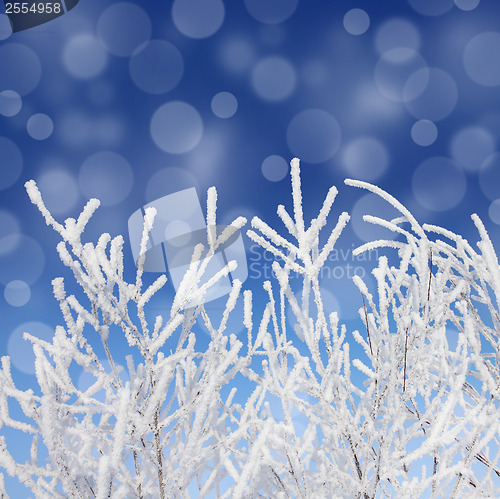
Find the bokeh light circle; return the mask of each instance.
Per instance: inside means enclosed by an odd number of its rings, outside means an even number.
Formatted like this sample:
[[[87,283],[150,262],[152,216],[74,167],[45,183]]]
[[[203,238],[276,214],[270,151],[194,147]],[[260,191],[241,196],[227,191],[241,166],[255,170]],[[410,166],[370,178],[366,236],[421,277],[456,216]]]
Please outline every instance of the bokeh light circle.
[[[331,159],[337,151],[341,142],[341,129],[339,124],[335,118],[329,113],[321,109],[308,109],[297,114],[291,121],[287,129],[287,144],[290,149],[297,157],[306,162],[315,163],[320,163]]]
[[[438,16],[443,14],[447,12],[452,8],[454,4],[454,0],[408,0],[409,4],[418,12],[421,14],[429,16]]]
[[[118,204],[128,196],[132,189],[134,176],[131,166],[124,157],[114,152],[106,151],[102,151],[91,156],[84,162],[80,170],[79,177],[79,183],[81,191],[88,199],[95,198],[99,199],[104,206],[110,206]]]
[[[491,221],[497,225],[500,225],[500,199],[495,199],[490,205],[488,212]]]
[[[161,106],[154,114],[151,121],[150,128],[151,135],[156,145],[164,151],[173,154],[182,154],[192,150],[198,145],[203,133],[203,123],[200,115],[194,107],[184,102],[178,101],[172,101]]]
[[[63,50],[63,64],[68,73],[74,77],[80,79],[90,79],[95,77],[102,73],[106,66],[108,61],[108,57],[106,52],[100,44],[98,40],[91,35],[87,34],[80,34],[70,39],[65,46]]]
[[[479,171],[479,182],[482,191],[487,198],[493,201],[500,198],[500,153],[496,152],[487,158],[482,165]]]
[[[14,280],[7,284],[4,291],[4,295],[5,299],[9,305],[16,307],[20,307],[25,305],[30,300],[31,296],[31,291],[29,286],[26,282],[19,280]]]
[[[261,166],[262,172],[266,179],[272,182],[277,182],[283,180],[286,176],[288,172],[288,164],[286,160],[281,156],[277,155],[270,155],[264,159]]]
[[[6,285],[10,282],[16,280],[21,280],[31,285],[39,279],[45,267],[45,255],[39,243],[34,239],[28,236],[21,234],[13,234],[0,239],[0,282]]]
[[[147,93],[159,95],[168,92],[177,86],[183,76],[184,70],[184,62],[182,56],[177,48],[172,44],[166,41],[160,40],[154,40],[140,46],[133,54],[129,63],[129,70],[132,80],[138,88]]]
[[[407,108],[412,115],[418,119],[428,119],[434,121],[438,121],[443,119],[450,115],[455,108],[458,100],[458,89],[456,84],[452,77],[442,69],[436,68],[422,68],[411,75],[404,87],[404,100]]]
[[[438,130],[435,124],[429,120],[423,119],[416,122],[412,127],[411,132],[411,136],[413,140],[417,145],[424,146],[428,146],[432,144],[436,141],[438,134]]]
[[[238,102],[236,98],[233,94],[229,92],[224,91],[218,93],[212,98],[211,105],[212,112],[218,117],[224,119],[230,118],[236,113],[238,106]]]
[[[149,203],[166,195],[193,187],[198,188],[198,182],[195,176],[190,172],[185,169],[176,167],[168,167],[155,172],[148,182],[146,188],[145,193],[146,201]]]
[[[453,158],[458,164],[466,170],[471,172],[478,171],[484,162],[495,150],[495,140],[488,130],[478,126],[473,126],[464,128],[455,134],[451,142],[450,151]]]
[[[419,53],[412,49],[406,48],[395,48],[384,53],[376,64],[374,75],[376,86],[380,93],[390,100],[396,102],[404,102],[404,91],[405,85],[410,76],[420,69],[424,69],[427,65],[425,60]]]
[[[131,55],[137,47],[150,39],[152,30],[150,18],[142,8],[135,4],[127,2],[120,2],[112,5],[105,10],[101,15],[97,24],[97,31],[99,39],[106,50],[110,53],[116,56],[126,57]]]
[[[453,160],[443,157],[432,157],[421,163],[415,171],[412,178],[412,190],[414,196],[421,206],[429,210],[437,212],[445,211],[453,208],[458,205],[465,195],[466,187],[466,178],[464,173]]]
[[[47,114],[39,113],[32,116],[28,119],[27,125],[27,129],[28,133],[33,139],[41,141],[46,139],[51,136],[54,128],[53,121]]]
[[[35,374],[35,355],[33,351],[33,343],[23,338],[25,332],[33,336],[39,338],[48,342],[52,341],[54,334],[54,330],[45,323],[37,322],[28,322],[16,327],[8,339],[7,350],[13,365],[19,370],[27,374]]]
[[[464,11],[469,11],[473,10],[479,5],[480,1],[481,0],[453,0],[455,1],[455,5],[460,9]]]
[[[33,91],[40,81],[42,70],[40,59],[33,49],[25,45],[17,43],[8,43],[0,46],[0,59],[2,66],[0,73],[0,91],[7,90],[12,90],[23,96]]]
[[[12,28],[9,20],[7,15],[2,13],[1,15],[0,13],[0,40],[5,40],[11,36],[12,34]]]
[[[61,215],[69,215],[77,206],[80,199],[80,192],[77,181],[69,171],[58,169],[44,170],[37,181],[37,184],[45,204],[48,209],[54,216]]]
[[[354,35],[360,35],[365,33],[368,29],[370,25],[370,18],[365,10],[357,8],[353,8],[346,13],[343,19],[343,24],[345,29],[349,34]]]
[[[220,0],[175,0],[172,7],[172,18],[175,25],[180,32],[186,36],[196,39],[206,38],[217,32],[222,25],[225,15],[224,3]]]
[[[19,178],[23,169],[23,157],[21,152],[17,145],[9,139],[4,137],[0,137],[0,157],[3,165],[8,165],[8,168],[3,168],[0,177],[0,190],[6,189],[12,186]]]
[[[19,113],[22,107],[22,100],[19,94],[12,90],[5,90],[0,93],[0,114],[6,117],[10,117],[14,116]]]
[[[378,179],[386,172],[389,162],[389,156],[386,146],[380,141],[371,137],[361,137],[350,142],[343,150],[341,156],[341,161],[347,176],[357,179],[368,181],[373,181]]]
[[[298,5],[298,0],[245,0],[245,5],[250,15],[260,22],[268,24],[276,24],[284,21],[293,15]]]
[[[247,71],[252,65],[255,59],[255,48],[247,39],[232,37],[224,41],[224,42],[221,46],[219,55],[221,63],[225,69],[235,73],[241,73]]]
[[[280,101],[285,99],[291,95],[295,88],[297,79],[294,67],[285,58],[274,57],[268,57],[260,61],[254,68],[252,72],[252,85],[254,90],[258,96],[265,100],[272,101]]]
[[[18,219],[11,213],[5,210],[0,210],[0,257],[12,251],[18,245],[18,237],[20,234],[20,225]]]
[[[482,86],[491,87],[500,85],[500,50],[497,49],[500,47],[500,33],[491,31],[479,34],[474,37],[468,42],[464,52],[463,60],[465,69],[470,78]]]
[[[420,34],[416,27],[412,23],[405,19],[401,18],[393,18],[384,22],[377,31],[375,38],[375,45],[379,54],[382,55],[390,50],[400,48],[406,48],[414,51],[418,51],[420,44]]]

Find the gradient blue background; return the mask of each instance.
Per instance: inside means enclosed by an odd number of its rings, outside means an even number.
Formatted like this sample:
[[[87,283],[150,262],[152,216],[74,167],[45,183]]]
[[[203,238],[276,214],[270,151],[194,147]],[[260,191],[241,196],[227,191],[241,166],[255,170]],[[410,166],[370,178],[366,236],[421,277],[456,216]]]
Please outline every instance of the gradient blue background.
[[[478,212],[497,246],[500,234],[500,156],[496,155],[500,126],[500,4],[493,0],[324,1],[314,0],[179,0],[175,2],[105,2],[82,0],[73,11],[49,23],[12,36],[5,14],[0,14],[0,314],[1,322],[0,353],[12,355],[18,382],[26,388],[34,385],[28,345],[18,339],[24,330],[47,336],[62,319],[49,282],[58,275],[69,276],[56,255],[57,238],[28,200],[23,185],[28,179],[36,179],[49,208],[59,220],[77,216],[88,197],[100,197],[103,205],[89,225],[85,240],[95,241],[102,232],[125,235],[125,261],[130,278],[135,270],[127,235],[129,215],[150,201],[188,187],[196,187],[203,208],[207,188],[215,184],[219,194],[219,222],[228,223],[237,216],[259,216],[280,230],[275,210],[280,202],[290,207],[291,198],[286,166],[293,156],[301,157],[306,217],[315,216],[330,185],[336,185],[340,192],[332,217],[347,209],[354,217],[338,244],[339,252],[322,282],[330,306],[350,328],[364,328],[356,314],[362,299],[350,281],[354,268],[373,285],[369,272],[375,263],[375,254],[360,262],[352,256],[351,249],[371,238],[391,236],[360,221],[364,213],[392,216],[393,211],[371,195],[342,185],[346,177],[371,181],[390,192],[412,210],[419,221],[445,226],[474,241],[478,238],[469,215]],[[244,235],[250,274],[245,286],[258,292],[269,261]],[[168,286],[154,310],[165,310],[173,291]],[[210,303],[216,314],[223,304]]]

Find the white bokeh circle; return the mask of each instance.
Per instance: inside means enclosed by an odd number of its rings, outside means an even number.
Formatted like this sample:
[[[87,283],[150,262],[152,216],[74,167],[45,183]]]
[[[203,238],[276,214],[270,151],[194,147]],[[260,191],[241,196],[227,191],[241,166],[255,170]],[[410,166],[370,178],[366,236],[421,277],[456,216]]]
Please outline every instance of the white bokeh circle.
[[[95,37],[89,34],[80,34],[68,40],[63,50],[63,63],[65,68],[71,76],[80,79],[91,79],[101,74],[107,65],[108,59],[108,55],[99,42]]]
[[[267,24],[277,24],[282,22],[292,16],[296,9],[298,4],[298,0],[245,0],[245,5],[250,15],[260,22]]]
[[[25,45],[18,43],[7,43],[0,45],[0,91],[7,90],[12,90],[16,92],[21,96],[26,95],[35,89],[40,80],[42,72],[42,67],[39,57],[33,49]]]
[[[404,102],[404,91],[405,85],[412,74],[419,70],[427,67],[426,61],[419,53],[412,49],[403,47],[391,49],[384,53],[380,58],[376,65],[374,75],[376,87],[382,95],[388,99],[395,102]]]
[[[69,215],[77,206],[80,199],[80,192],[78,182],[70,172],[62,169],[51,169],[44,170],[37,181],[37,184],[45,204],[49,211],[54,215]]]
[[[294,116],[290,122],[287,129],[287,144],[290,149],[297,157],[306,162],[315,163],[322,163],[332,158],[337,152],[341,142],[341,129],[339,123],[331,114],[324,110],[320,109],[307,109]]]
[[[7,15],[2,13],[1,15],[0,13],[0,40],[5,40],[11,36],[12,34],[12,28],[9,20]]]
[[[346,174],[350,177],[357,179],[368,181],[373,181],[378,179],[386,172],[389,162],[389,156],[386,146],[380,141],[371,137],[360,137],[347,144],[343,150],[341,156],[341,161]]]
[[[375,38],[375,45],[378,52],[381,55],[393,49],[403,48],[410,49],[414,51],[418,51],[420,44],[420,34],[414,24],[407,20],[402,18],[393,18],[384,22],[378,29]]]
[[[470,78],[480,85],[488,87],[500,86],[500,50],[498,50],[500,43],[500,32],[489,31],[477,35],[470,40],[465,47],[463,59],[465,69]]]
[[[413,175],[412,180],[412,191],[414,196],[420,205],[431,211],[438,212],[449,210],[457,206],[462,200],[465,194],[467,184],[465,175],[461,168],[451,159],[444,157],[433,157],[426,160],[418,166]]]
[[[291,95],[295,88],[297,79],[295,70],[291,63],[282,57],[271,56],[261,60],[257,63],[252,72],[251,82],[254,90],[260,98],[269,101],[280,101],[285,99]]]
[[[416,122],[412,127],[411,132],[411,136],[413,140],[417,145],[424,146],[428,146],[434,143],[438,136],[438,130],[435,124],[431,120],[423,119]]]
[[[272,182],[277,182],[283,180],[286,176],[288,172],[288,164],[286,160],[281,156],[277,155],[271,155],[266,157],[262,163],[261,168],[263,174],[266,179]]]
[[[438,16],[443,14],[447,12],[452,8],[454,4],[454,0],[408,0],[409,4],[418,12],[421,14],[429,16]]]
[[[16,280],[21,280],[31,285],[37,281],[41,276],[45,266],[45,256],[42,248],[36,240],[28,236],[21,234],[12,234],[0,239],[0,282],[6,285],[10,282]]]
[[[469,11],[473,10],[479,5],[480,1],[481,0],[453,0],[455,1],[455,5],[460,9],[464,11]]]
[[[216,116],[220,118],[225,119],[232,117],[236,112],[238,108],[238,102],[235,96],[231,92],[223,91],[218,93],[212,98],[211,103],[211,107],[212,111]]]
[[[54,335],[54,330],[46,324],[41,322],[28,322],[16,327],[8,339],[7,350],[13,365],[19,370],[27,374],[35,374],[35,356],[33,350],[33,342],[24,339],[24,332],[48,342],[51,342]]]
[[[51,118],[47,115],[42,113],[38,113],[30,117],[27,122],[27,129],[28,133],[33,139],[41,141],[45,140],[51,136],[54,128],[53,122]]]
[[[110,53],[116,56],[126,57],[131,55],[139,46],[150,39],[152,30],[151,21],[148,15],[142,8],[135,4],[128,2],[120,2],[112,5],[105,10],[101,15],[97,24],[97,31],[99,39],[104,48]]]
[[[243,73],[250,69],[255,60],[255,48],[250,41],[244,38],[234,37],[230,37],[220,46],[219,53],[220,62],[225,69],[235,73]]]
[[[495,152],[495,139],[488,130],[479,126],[471,126],[462,129],[453,136],[450,147],[451,156],[458,164],[466,170],[472,172],[478,171],[486,159]]]
[[[23,156],[20,150],[14,142],[5,137],[0,137],[0,157],[3,164],[8,166],[8,168],[3,168],[0,177],[0,190],[6,189],[12,186],[19,178],[23,169]]]
[[[486,159],[479,170],[479,181],[482,192],[489,200],[493,201],[500,198],[500,152],[495,152]]]
[[[14,116],[19,113],[22,107],[22,99],[18,93],[12,90],[5,90],[0,93],[0,114],[6,117],[10,117]]]
[[[165,152],[172,154],[182,154],[192,150],[197,146],[200,141],[203,134],[203,123],[200,114],[194,107],[187,103],[179,101],[173,101],[165,104],[158,108],[151,119],[150,130],[152,138],[156,145]]]
[[[168,167],[155,172],[148,182],[146,187],[145,194],[146,201],[149,203],[166,195],[194,187],[198,188],[198,182],[195,176],[190,172],[185,169],[176,167]]]
[[[6,301],[10,305],[14,307],[20,307],[25,305],[30,300],[31,296],[31,291],[30,287],[26,282],[19,280],[15,280],[8,283],[5,288],[4,292],[4,296]]]
[[[439,68],[431,68],[427,67],[418,70],[410,76],[405,85],[403,94],[406,107],[413,116],[418,119],[428,119],[432,121],[438,121],[447,117],[452,113],[456,106],[458,101],[458,88],[453,78],[446,72]]]
[[[107,151],[103,151],[92,155],[83,164],[79,173],[79,183],[81,191],[88,199],[93,198],[99,199],[104,206],[112,206],[117,204],[124,200],[130,193],[132,189],[134,176],[131,166],[124,157],[114,152]]]
[[[500,225],[500,198],[495,200],[490,204],[488,212],[491,221],[497,225]]]
[[[141,45],[133,54],[129,63],[129,70],[132,80],[138,88],[145,92],[156,95],[165,93],[176,87],[182,78],[184,71],[184,62],[181,54],[177,48],[169,42],[162,40],[154,40]]]
[[[177,29],[183,34],[188,37],[196,39],[207,38],[217,32],[223,23],[225,15],[225,9],[222,0],[175,0],[172,7],[172,19]]]
[[[9,253],[18,245],[18,237],[21,231],[19,220],[11,213],[5,210],[0,210],[0,257],[5,254]]]
[[[366,11],[362,9],[358,8],[353,8],[347,12],[344,16],[343,21],[343,25],[345,29],[349,34],[354,35],[361,35],[365,33],[368,29],[370,25],[370,18]]]

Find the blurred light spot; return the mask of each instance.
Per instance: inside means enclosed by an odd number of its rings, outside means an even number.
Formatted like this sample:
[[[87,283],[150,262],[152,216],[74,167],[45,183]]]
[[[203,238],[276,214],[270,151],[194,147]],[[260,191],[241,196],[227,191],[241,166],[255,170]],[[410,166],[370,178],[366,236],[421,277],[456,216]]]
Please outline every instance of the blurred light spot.
[[[292,65],[286,59],[279,57],[269,57],[260,61],[254,68],[252,74],[252,85],[254,90],[258,96],[265,100],[272,101],[278,101],[283,100],[290,96],[294,90],[296,85],[296,72]]]
[[[488,157],[482,165],[479,174],[479,181],[481,189],[486,197],[492,201],[500,198],[500,153],[496,152]]]
[[[491,221],[497,225],[500,225],[500,199],[495,199],[490,205],[488,212]]]
[[[378,53],[382,55],[390,50],[400,48],[405,48],[417,51],[420,45],[420,35],[417,29],[413,24],[406,20],[401,18],[393,18],[383,23],[377,31],[375,39],[375,43]]]
[[[492,135],[486,129],[476,126],[474,127],[468,127],[461,130],[453,137],[451,144],[451,155],[456,162],[466,170],[471,172],[478,171],[483,163],[495,150],[495,141]]]
[[[66,69],[72,76],[81,79],[90,79],[99,75],[105,68],[108,61],[108,57],[105,51],[99,43],[93,36],[86,34],[82,34],[70,39],[63,49],[63,62]]]
[[[452,8],[454,4],[453,0],[408,0],[409,4],[418,12],[424,15],[431,16],[436,16],[444,14]]]
[[[22,107],[22,100],[18,93],[14,91],[10,90],[5,90],[0,93],[0,114],[6,117],[10,117],[14,116],[19,113]]]
[[[12,33],[12,28],[9,21],[8,16],[4,14],[0,14],[0,40],[4,40],[10,37]]]
[[[38,55],[30,48],[24,45],[17,43],[8,43],[0,46],[0,91],[7,90],[12,90],[23,96],[31,92],[39,83],[41,76],[41,64]]]
[[[23,157],[21,151],[14,142],[4,137],[0,137],[0,157],[3,165],[8,165],[8,168],[4,167],[0,176],[0,190],[6,189],[12,186],[17,181],[21,174],[23,167]]]
[[[250,15],[260,22],[268,24],[276,24],[284,21],[290,17],[295,11],[299,0],[245,0],[245,5]]]
[[[388,167],[389,159],[387,148],[380,141],[370,137],[363,137],[354,140],[347,145],[344,149],[341,156],[341,161],[348,176],[357,179],[372,181],[378,179],[384,174]]]
[[[95,198],[99,199],[104,206],[110,206],[118,204],[126,198],[131,191],[133,184],[133,172],[127,160],[120,155],[113,152],[103,151],[90,156],[83,164],[80,170],[79,177],[79,184],[82,192],[88,199]]]
[[[409,77],[418,70],[427,67],[426,62],[421,55],[412,49],[406,48],[395,48],[384,53],[376,64],[374,76],[376,85],[380,93],[390,100],[397,102],[403,102],[404,98],[403,94],[405,85]]]
[[[428,119],[433,121],[437,121],[446,118],[455,109],[458,99],[458,90],[455,82],[451,76],[443,70],[436,68],[422,68],[414,73],[408,80],[404,88],[404,99],[407,108],[414,117],[418,119]]]
[[[185,153],[194,149],[201,139],[203,132],[203,123],[199,113],[194,107],[184,102],[174,101],[165,104],[156,110],[152,118],[150,128],[151,133],[153,140],[158,147],[164,151],[173,154],[180,154]]]
[[[150,18],[142,8],[135,4],[127,2],[114,3],[101,14],[97,24],[97,33],[102,44],[108,52],[116,56],[126,57],[131,55],[138,46],[150,39],[152,30]]]
[[[345,15],[343,20],[343,24],[345,29],[349,34],[354,35],[360,35],[366,32],[370,25],[370,19],[367,13],[363,9],[355,8],[348,11]]]
[[[455,0],[455,3],[458,8],[464,11],[469,11],[473,10],[479,5],[480,1],[481,0]]]
[[[76,179],[67,171],[60,169],[54,169],[50,170],[44,170],[37,182],[40,191],[45,204],[48,209],[54,216],[61,215],[67,215],[74,209],[79,201],[80,195],[79,188]]]
[[[0,210],[0,257],[4,254],[6,254],[13,250],[18,244],[18,237],[20,234],[20,225],[18,219],[8,211]]]
[[[413,140],[417,145],[424,146],[428,146],[432,144],[436,141],[438,134],[438,130],[435,124],[429,120],[423,119],[416,122],[412,127],[411,132],[411,136]]]
[[[27,125],[27,129],[28,133],[33,139],[38,140],[44,140],[48,138],[52,134],[54,126],[51,118],[45,114],[40,113],[32,116],[28,119]]]
[[[261,166],[264,177],[268,180],[274,182],[280,181],[285,178],[288,172],[288,164],[284,158],[278,155],[271,155],[265,158]]]
[[[166,41],[160,40],[154,40],[150,42],[142,45],[135,51],[130,60],[129,67],[130,74],[133,81],[139,89],[151,94],[160,94],[165,93],[175,88],[182,78],[184,70],[184,64],[182,56],[176,47],[172,44]]]
[[[426,160],[418,166],[413,175],[412,182],[412,191],[417,201],[426,209],[437,212],[448,210],[458,205],[465,195],[466,187],[466,178],[464,173],[456,164],[453,160],[443,157],[433,157]]]
[[[175,246],[181,247],[187,245],[191,239],[193,230],[189,224],[183,220],[174,220],[167,224],[165,231],[164,240],[169,242],[170,245]]]
[[[489,87],[500,85],[500,32],[486,32],[473,37],[468,43],[464,51],[464,66],[467,73],[472,80],[481,85]]]
[[[252,65],[255,59],[255,50],[251,43],[244,39],[233,38],[225,41],[220,49],[220,57],[222,65],[228,70],[237,73],[243,72],[249,69]]]
[[[185,169],[174,167],[170,167],[159,170],[155,173],[148,182],[146,187],[145,196],[147,202],[151,202],[166,195],[194,187],[198,188],[198,182],[195,176]]]
[[[212,111],[217,117],[222,118],[229,118],[233,116],[236,112],[238,107],[238,102],[236,98],[232,93],[223,91],[216,94],[213,98],[211,102],[211,107]]]
[[[220,0],[175,0],[172,7],[172,16],[174,24],[181,33],[191,38],[198,39],[209,37],[219,30],[224,20],[225,12],[224,3]]]
[[[5,299],[9,305],[16,307],[20,307],[25,305],[30,299],[31,295],[31,291],[29,286],[26,282],[19,280],[14,280],[7,284],[4,291],[4,295]]]
[[[39,243],[33,238],[20,234],[14,234],[5,237],[0,240],[0,282],[7,284],[14,280],[22,280],[31,285],[38,280],[42,273],[45,265],[45,255]],[[8,247],[11,251],[5,251]]]
[[[8,353],[11,359],[12,364],[19,370],[27,374],[35,374],[35,356],[33,350],[33,343],[23,338],[24,332],[33,336],[51,343],[55,331],[46,324],[39,322],[27,322],[17,327],[12,333],[8,341],[7,348]]]
[[[297,157],[306,162],[315,163],[320,163],[331,159],[335,154],[340,146],[341,138],[341,129],[336,119],[329,113],[320,109],[308,109],[297,114],[291,121],[287,130],[287,143],[289,148]]]

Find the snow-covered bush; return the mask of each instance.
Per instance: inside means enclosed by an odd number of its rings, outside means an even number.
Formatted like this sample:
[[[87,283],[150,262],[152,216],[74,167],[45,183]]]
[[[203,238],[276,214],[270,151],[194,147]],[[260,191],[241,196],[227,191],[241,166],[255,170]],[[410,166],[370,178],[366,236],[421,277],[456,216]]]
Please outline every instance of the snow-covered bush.
[[[207,288],[235,268],[233,261],[205,284],[199,284],[209,261],[233,229],[216,235],[216,189],[209,189],[207,205],[207,248],[197,247],[188,271],[172,302],[170,314],[150,320],[147,303],[166,283],[165,275],[145,287],[143,269],[147,241],[154,219],[154,209],[146,212],[139,264],[134,283],[125,283],[121,237],[102,235],[96,245],[81,242],[83,230],[100,203],[91,199],[78,219],[57,223],[47,210],[33,180],[26,185],[31,200],[62,239],[57,248],[62,262],[70,268],[83,293],[68,295],[62,277],[52,282],[66,325],[57,327],[52,343],[26,335],[33,344],[39,390],[19,391],[12,380],[9,357],[3,357],[0,373],[0,424],[32,436],[31,455],[25,463],[14,461],[3,436],[0,442],[0,466],[40,497],[163,497],[310,497],[498,497],[500,493],[499,397],[500,379],[500,268],[495,251],[479,218],[472,217],[481,235],[477,251],[459,236],[435,226],[421,226],[399,202],[372,185],[350,179],[345,183],[375,192],[402,212],[400,218],[390,221],[365,217],[399,234],[395,241],[377,241],[357,248],[357,254],[379,246],[387,249],[374,272],[378,287],[370,291],[359,277],[355,278],[362,297],[360,315],[367,329],[349,333],[337,316],[324,308],[319,281],[319,274],[350,216],[343,212],[321,248],[319,241],[338,190],[330,188],[318,216],[305,226],[298,159],[291,162],[293,216],[281,205],[277,211],[290,235],[284,237],[256,217],[247,235],[276,257],[273,280],[262,283],[267,297],[264,309],[258,312],[251,293],[235,280],[220,323],[214,324],[201,301]],[[244,325],[247,339],[243,342],[225,328],[238,300],[244,301]],[[119,330],[131,347],[124,376],[109,338]],[[211,334],[207,348],[199,348],[193,331],[200,316]],[[75,382],[75,372],[87,371],[95,381],[84,389]],[[364,348],[363,358],[351,358],[349,338],[353,338]],[[250,395],[238,402],[238,388],[243,377],[252,388]],[[10,416],[12,399],[19,404],[26,417],[16,421]],[[291,272],[301,277],[300,299],[290,288]],[[292,413],[300,413],[306,422],[304,432],[296,431]],[[268,405],[271,395],[281,404],[280,416]],[[364,374],[364,384],[354,382],[353,368]],[[289,331],[286,314],[294,314],[295,332]],[[239,229],[247,222],[241,217],[230,226]],[[106,367],[96,349],[105,353]]]

